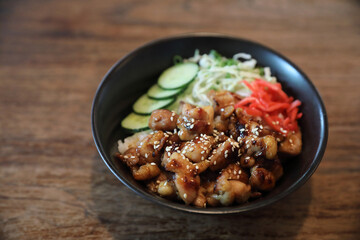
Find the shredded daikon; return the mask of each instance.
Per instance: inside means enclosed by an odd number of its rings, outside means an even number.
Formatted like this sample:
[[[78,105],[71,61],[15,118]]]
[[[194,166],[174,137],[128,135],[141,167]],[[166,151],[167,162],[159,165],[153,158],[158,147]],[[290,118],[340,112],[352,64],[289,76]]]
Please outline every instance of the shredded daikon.
[[[196,50],[193,57],[184,60],[184,62],[192,62],[197,63],[200,67],[198,74],[194,80],[183,93],[178,96],[178,101],[173,105],[173,109],[177,108],[179,101],[184,101],[199,106],[211,105],[212,101],[207,94],[212,89],[216,91],[221,90],[225,90],[236,93],[244,97],[249,96],[252,92],[240,81],[245,80],[250,83],[257,78],[260,78],[272,83],[277,81],[275,77],[271,76],[271,72],[269,67],[260,68],[256,66],[257,62],[250,54],[244,53],[237,53],[231,59],[220,55],[220,54],[213,50],[208,54],[200,54],[198,50]]]

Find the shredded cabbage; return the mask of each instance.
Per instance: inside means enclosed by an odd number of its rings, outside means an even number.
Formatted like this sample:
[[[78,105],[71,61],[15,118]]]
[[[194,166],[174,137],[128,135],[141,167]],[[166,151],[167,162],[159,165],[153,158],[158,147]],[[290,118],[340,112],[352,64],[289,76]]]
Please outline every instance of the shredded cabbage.
[[[275,77],[271,76],[271,72],[269,67],[256,67],[257,62],[250,54],[244,53],[237,53],[230,59],[220,55],[220,54],[213,50],[208,54],[201,55],[197,49],[192,57],[184,60],[184,62],[192,62],[197,63],[200,67],[198,74],[194,80],[183,93],[178,96],[178,100],[170,107],[172,110],[176,110],[181,100],[198,106],[204,106],[211,105],[212,102],[206,94],[212,89],[216,91],[221,90],[225,90],[236,93],[245,97],[251,94],[250,90],[240,81],[245,80],[251,83],[255,78],[260,78],[273,83],[277,81]]]

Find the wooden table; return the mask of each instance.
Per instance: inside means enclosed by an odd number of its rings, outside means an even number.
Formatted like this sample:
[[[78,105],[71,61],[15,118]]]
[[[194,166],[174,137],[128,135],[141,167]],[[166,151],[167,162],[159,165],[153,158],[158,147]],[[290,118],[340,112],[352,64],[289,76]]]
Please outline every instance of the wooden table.
[[[0,239],[224,239],[360,239],[360,52],[360,5],[358,1],[229,1],[156,1],[130,0],[76,1],[72,0],[28,1],[13,0],[0,2]],[[277,50],[288,57],[305,71],[318,89],[323,98],[328,112],[330,129],[327,151],[317,171],[302,188],[283,200],[265,209],[241,215],[221,216],[207,216],[184,213],[159,206],[141,198],[128,189],[113,176],[100,159],[93,143],[90,122],[90,111],[93,96],[100,81],[112,64],[131,50],[153,39],[182,33],[200,31],[218,32],[254,40]]]

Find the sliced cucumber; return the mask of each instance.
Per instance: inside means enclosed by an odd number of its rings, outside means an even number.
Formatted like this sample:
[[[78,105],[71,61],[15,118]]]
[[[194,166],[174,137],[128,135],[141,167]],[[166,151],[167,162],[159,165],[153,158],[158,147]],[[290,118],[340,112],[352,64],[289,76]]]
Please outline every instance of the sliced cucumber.
[[[140,115],[132,112],[126,117],[122,120],[121,125],[123,128],[132,132],[137,132],[145,130],[149,128],[148,125],[150,115]]]
[[[158,84],[161,88],[168,89],[176,89],[184,87],[194,79],[198,72],[199,68],[197,64],[188,62],[189,63],[183,63],[175,65],[165,70],[160,76],[158,80]]]
[[[138,114],[145,115],[150,115],[154,110],[164,108],[166,107],[175,101],[175,98],[170,98],[161,100],[157,100],[149,98],[147,95],[148,94],[144,94],[134,103],[133,108],[134,112]]]
[[[183,89],[184,88],[180,88],[172,90],[167,90],[160,87],[156,84],[155,84],[148,90],[147,94],[149,98],[156,99],[160,100],[174,97],[175,96],[180,93]]]

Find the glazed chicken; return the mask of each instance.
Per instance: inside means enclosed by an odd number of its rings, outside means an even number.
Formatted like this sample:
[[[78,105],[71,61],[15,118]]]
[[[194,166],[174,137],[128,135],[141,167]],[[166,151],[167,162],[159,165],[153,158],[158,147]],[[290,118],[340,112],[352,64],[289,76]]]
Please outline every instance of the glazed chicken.
[[[177,121],[177,126],[179,129],[178,135],[181,140],[191,140],[200,134],[211,134],[213,130],[213,121],[214,111],[212,107],[208,106],[203,108],[197,107],[187,103],[181,102],[180,105],[180,116]]]
[[[220,201],[221,205],[227,206],[232,204],[234,201],[240,204],[247,201],[250,197],[251,193],[251,187],[248,183],[249,179],[248,175],[245,170],[240,167],[239,165],[235,164],[229,164],[221,173],[216,182],[215,189],[215,194],[212,195],[214,198]]]
[[[125,152],[115,155],[129,167],[134,178],[145,183],[149,190],[163,197],[198,207],[217,206],[228,206],[234,204],[241,204],[272,190],[283,174],[283,168],[279,155],[292,156],[300,154],[302,146],[301,134],[300,130],[283,135],[273,130],[258,117],[254,117],[247,114],[239,108],[235,109],[234,105],[240,98],[234,94],[226,91],[211,91],[209,94],[213,101],[213,106],[198,107],[181,101],[178,113],[164,109],[152,111],[149,121],[149,126],[153,131]]]

